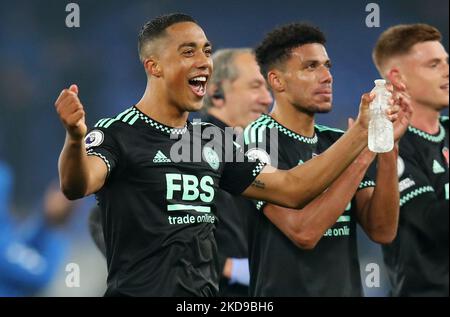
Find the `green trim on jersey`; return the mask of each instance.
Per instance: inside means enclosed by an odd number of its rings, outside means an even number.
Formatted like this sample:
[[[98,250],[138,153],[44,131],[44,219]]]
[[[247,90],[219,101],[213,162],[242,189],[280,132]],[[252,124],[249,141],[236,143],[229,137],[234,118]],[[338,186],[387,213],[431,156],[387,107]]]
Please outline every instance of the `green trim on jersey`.
[[[268,121],[266,117],[260,116],[257,120],[253,122],[244,129],[244,141],[245,145],[256,142],[256,131],[260,128],[258,127],[263,126],[265,130],[266,126],[265,124],[267,120]],[[262,142],[262,132],[258,133],[258,142]],[[249,137],[253,135],[253,138]],[[259,137],[260,135],[261,137],[260,139]]]
[[[143,113],[135,107],[133,107],[134,114],[135,112],[136,114],[136,118],[133,118],[133,123],[139,118],[154,128],[165,133],[169,134],[184,134],[187,130],[187,122],[184,128],[175,128],[163,125],[155,121]]]
[[[434,192],[434,191],[433,187],[429,186],[424,186],[419,188],[418,188],[402,197],[400,200],[400,207],[401,207],[407,203],[407,202],[416,197],[422,194],[429,192]]]
[[[258,201],[256,205],[256,208],[259,212],[261,209],[266,203],[265,201]]]
[[[128,122],[131,126],[133,124],[127,121],[132,117],[133,113],[133,109],[132,108],[128,108],[115,117],[113,118],[104,118],[100,120],[96,123],[94,127],[109,128],[114,122],[118,121],[122,121],[126,123]]]
[[[266,163],[260,162],[255,166],[255,167],[252,172],[252,175],[255,177],[259,175],[262,170],[266,165]]]
[[[316,124],[315,126],[318,131],[319,129],[319,132],[330,131],[336,132],[341,134],[345,133],[345,131],[335,128],[327,127],[329,126],[320,125]]]
[[[408,131],[413,133],[423,138],[428,141],[435,143],[439,143],[443,141],[445,138],[446,133],[444,128],[441,123],[440,126],[440,131],[438,135],[436,136],[432,135],[418,129],[411,126],[408,127]]]
[[[350,222],[351,220],[351,216],[347,215],[343,215],[341,216],[337,219],[336,223],[343,222]]]
[[[375,187],[376,185],[377,184],[373,181],[370,180],[368,181],[361,182],[358,188],[358,189],[362,189],[371,187]]]
[[[440,119],[441,122],[445,122],[449,120],[449,117],[447,116],[441,116]]]
[[[87,155],[90,156],[96,156],[100,158],[104,161],[107,166],[108,174],[110,174],[111,170],[111,165],[109,161],[105,156],[100,153],[96,152],[92,149],[91,149],[87,151]]]
[[[119,121],[133,125],[139,118],[154,128],[168,134],[184,134],[187,130],[187,123],[184,128],[178,129],[180,128],[174,128],[163,125],[153,120],[140,111],[136,107],[132,107],[127,109],[115,117],[113,118],[104,118],[100,120],[96,123],[94,127],[104,128],[108,128],[115,122]]]
[[[284,134],[301,142],[309,144],[317,144],[318,140],[317,134],[314,135],[314,137],[306,137],[298,134],[290,130],[279,123],[269,115],[263,114],[261,117],[249,125],[244,131],[244,141],[246,145],[256,142],[256,138],[258,137],[258,142],[262,142],[265,129],[270,129],[274,127]]]

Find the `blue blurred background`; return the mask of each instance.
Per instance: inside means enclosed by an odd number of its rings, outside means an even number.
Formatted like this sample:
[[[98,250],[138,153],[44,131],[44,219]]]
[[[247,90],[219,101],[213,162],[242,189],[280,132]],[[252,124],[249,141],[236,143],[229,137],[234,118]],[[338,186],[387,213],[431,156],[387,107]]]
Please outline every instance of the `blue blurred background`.
[[[80,6],[81,24],[79,28],[66,28],[66,5],[72,1],[56,0],[0,1],[0,158],[11,166],[16,177],[12,210],[19,215],[25,215],[41,205],[45,187],[57,177],[57,162],[65,133],[55,113],[53,104],[61,90],[73,83],[79,84],[80,97],[85,107],[88,125],[92,126],[100,118],[111,116],[139,100],[145,88],[146,78],[137,55],[137,34],[142,24],[158,15],[175,11],[188,13],[198,20],[216,49],[228,47],[254,47],[269,29],[288,22],[307,21],[319,26],[328,37],[327,51],[333,62],[334,88],[334,111],[317,119],[320,123],[345,129],[347,116],[356,116],[361,93],[371,89],[378,75],[371,59],[371,51],[376,39],[383,30],[394,24],[424,22],[436,26],[444,35],[444,45],[448,50],[448,0],[374,0],[381,8],[381,28],[368,28],[365,23],[367,13],[364,8],[372,1],[352,0],[341,1],[323,0],[310,1],[294,0],[237,1],[171,0],[166,1],[138,0],[121,1],[111,0],[85,0],[73,1]],[[106,269],[105,262],[90,241],[87,232],[87,211],[94,201],[91,197],[78,204],[78,211],[66,230],[72,246],[65,262],[80,263],[81,275],[81,287],[75,289],[64,287],[65,265],[61,267],[58,278],[42,295],[60,296],[101,295],[104,288]],[[380,264],[382,273],[383,269],[378,247],[370,243],[360,234],[362,276],[364,281],[366,263],[372,262]],[[380,288],[366,289],[366,296],[384,296],[389,286],[383,276]]]

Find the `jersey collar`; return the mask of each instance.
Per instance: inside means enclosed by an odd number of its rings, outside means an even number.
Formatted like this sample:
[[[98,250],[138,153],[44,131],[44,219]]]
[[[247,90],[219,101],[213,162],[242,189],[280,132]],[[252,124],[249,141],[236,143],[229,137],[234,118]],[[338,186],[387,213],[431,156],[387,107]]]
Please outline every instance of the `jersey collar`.
[[[288,136],[301,142],[309,144],[317,144],[318,140],[317,134],[315,133],[313,137],[306,137],[298,134],[285,127],[281,124],[279,123],[269,115],[263,114],[262,116],[270,120],[269,121],[269,122],[265,124],[270,128],[274,127],[278,129],[279,131]]]
[[[188,128],[188,122],[186,122],[185,126],[182,128],[176,128],[168,126],[158,122],[153,119],[149,117],[134,106],[132,108],[135,113],[139,115],[139,118],[149,125],[157,130],[162,132],[168,135],[177,134],[177,135],[181,135],[187,132]]]
[[[418,129],[411,126],[408,127],[408,131],[419,136],[420,137],[426,140],[434,143],[438,143],[442,142],[445,138],[445,128],[440,123],[440,130],[438,134],[434,135],[430,134]]]

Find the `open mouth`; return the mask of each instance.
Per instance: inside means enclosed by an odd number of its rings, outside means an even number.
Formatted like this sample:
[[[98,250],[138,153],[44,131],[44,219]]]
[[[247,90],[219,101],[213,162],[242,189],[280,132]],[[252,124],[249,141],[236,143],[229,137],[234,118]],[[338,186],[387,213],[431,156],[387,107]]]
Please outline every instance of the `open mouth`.
[[[198,77],[194,77],[188,81],[191,89],[195,95],[201,98],[205,96],[206,92],[206,85],[208,78],[207,76],[196,76]]]

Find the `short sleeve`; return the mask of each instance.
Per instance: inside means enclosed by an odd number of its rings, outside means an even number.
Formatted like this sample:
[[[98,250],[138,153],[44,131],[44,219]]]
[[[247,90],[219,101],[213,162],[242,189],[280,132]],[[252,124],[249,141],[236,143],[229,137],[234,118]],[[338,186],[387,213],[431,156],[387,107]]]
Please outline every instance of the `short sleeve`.
[[[242,146],[235,142],[234,147],[233,159],[232,162],[225,162],[220,183],[219,186],[226,191],[234,195],[239,195],[248,188],[261,172],[266,164],[257,159],[256,160],[252,160],[245,154]]]
[[[411,142],[405,142],[408,140],[401,140],[400,145],[400,151],[397,164],[399,180],[400,202],[401,207],[413,201],[419,200],[423,196],[429,195],[436,196],[434,187],[426,172],[423,161],[415,151],[414,146]]]
[[[120,153],[118,144],[113,134],[111,129],[99,128],[95,128],[88,133],[85,139],[85,144],[88,157],[89,156],[97,156],[103,160],[107,167],[108,173],[108,177],[112,173],[118,164],[119,163]]]

